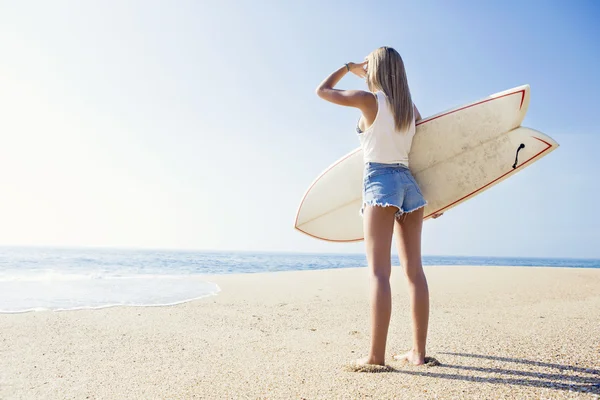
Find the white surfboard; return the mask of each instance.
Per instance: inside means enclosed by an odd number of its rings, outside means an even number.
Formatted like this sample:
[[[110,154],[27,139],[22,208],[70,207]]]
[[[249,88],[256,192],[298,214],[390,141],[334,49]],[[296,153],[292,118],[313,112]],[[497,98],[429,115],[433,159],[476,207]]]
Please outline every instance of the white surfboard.
[[[556,149],[559,145],[548,136],[529,128],[519,127],[526,113],[529,102],[529,86],[525,85],[510,90],[495,94],[485,99],[432,116],[418,122],[417,129],[409,157],[411,170],[429,204],[425,208],[425,219],[452,208],[498,183]],[[337,161],[319,175],[304,195],[296,216],[295,228],[313,237],[329,241],[346,242],[364,240],[362,218],[359,213],[362,204],[363,156],[360,148]]]

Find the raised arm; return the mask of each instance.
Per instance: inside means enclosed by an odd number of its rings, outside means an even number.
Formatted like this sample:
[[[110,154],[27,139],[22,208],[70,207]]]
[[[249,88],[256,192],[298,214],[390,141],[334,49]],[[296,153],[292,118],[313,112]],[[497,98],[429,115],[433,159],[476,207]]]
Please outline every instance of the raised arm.
[[[369,92],[360,90],[345,90],[335,89],[335,87],[342,78],[350,71],[363,79],[366,74],[365,68],[366,62],[358,64],[354,63],[349,63],[341,67],[330,75],[317,87],[316,92],[319,97],[335,104],[358,108],[365,112],[374,107],[377,108],[376,100],[373,94]]]

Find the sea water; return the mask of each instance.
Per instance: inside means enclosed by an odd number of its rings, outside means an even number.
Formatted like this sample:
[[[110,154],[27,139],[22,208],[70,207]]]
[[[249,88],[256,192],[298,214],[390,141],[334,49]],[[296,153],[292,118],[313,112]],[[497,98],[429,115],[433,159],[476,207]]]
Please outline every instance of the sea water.
[[[0,312],[10,313],[40,310],[68,310],[86,308],[98,308],[122,305],[135,306],[165,306],[219,294],[220,288],[208,279],[206,275],[363,267],[367,264],[364,254],[328,254],[245,252],[208,252],[106,249],[70,249],[50,248],[0,247]],[[568,267],[579,268],[600,268],[600,260],[586,259],[469,257],[458,257],[424,256],[423,261],[424,265],[528,266]],[[394,256],[394,265],[400,264]]]

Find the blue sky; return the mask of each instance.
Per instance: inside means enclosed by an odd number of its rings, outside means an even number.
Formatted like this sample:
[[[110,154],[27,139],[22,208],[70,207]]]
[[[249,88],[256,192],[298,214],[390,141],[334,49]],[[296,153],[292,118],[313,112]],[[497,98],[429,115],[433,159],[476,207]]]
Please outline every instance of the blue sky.
[[[307,186],[326,166],[359,145],[353,130],[358,112],[322,102],[313,92],[322,78],[347,61],[360,61],[372,50],[383,45],[394,46],[404,57],[414,100],[424,117],[528,82],[531,86],[531,104],[523,125],[540,130],[561,143],[558,150],[508,180],[425,225],[423,252],[433,255],[600,257],[600,217],[595,209],[600,193],[600,131],[598,120],[600,81],[597,74],[600,57],[600,7],[595,1],[409,2],[320,2],[92,1],[18,2],[0,1],[0,188],[0,245],[98,246],[336,252],[361,252],[362,244],[330,244],[307,237],[292,229],[296,209]],[[348,75],[339,86],[346,88],[364,88],[363,82]]]

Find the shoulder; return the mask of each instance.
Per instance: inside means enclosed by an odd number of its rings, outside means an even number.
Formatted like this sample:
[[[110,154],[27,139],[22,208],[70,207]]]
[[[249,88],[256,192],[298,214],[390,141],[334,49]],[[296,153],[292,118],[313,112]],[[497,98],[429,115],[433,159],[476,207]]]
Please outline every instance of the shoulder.
[[[355,107],[364,111],[373,108],[377,108],[377,100],[374,94],[370,92],[362,90],[341,90],[329,88],[319,88],[316,93],[322,98],[333,103],[345,106]]]
[[[378,103],[381,98],[379,92],[374,93],[367,91],[356,91],[360,93],[362,106],[361,109],[366,110],[364,109],[371,110],[377,110],[378,106]]]
[[[368,91],[360,90],[351,90],[347,93],[353,98],[354,107],[358,108],[364,113],[376,112],[378,107],[378,98],[377,94]]]
[[[380,92],[375,93],[369,92],[371,91],[358,90],[354,90],[354,95],[361,101],[365,103],[369,103],[372,104],[377,102],[378,98],[378,93]]]

